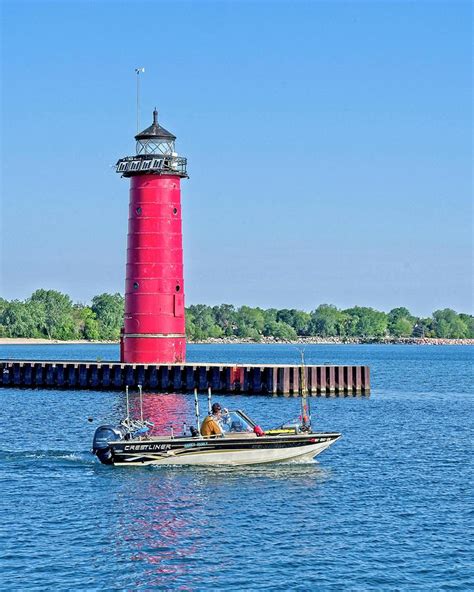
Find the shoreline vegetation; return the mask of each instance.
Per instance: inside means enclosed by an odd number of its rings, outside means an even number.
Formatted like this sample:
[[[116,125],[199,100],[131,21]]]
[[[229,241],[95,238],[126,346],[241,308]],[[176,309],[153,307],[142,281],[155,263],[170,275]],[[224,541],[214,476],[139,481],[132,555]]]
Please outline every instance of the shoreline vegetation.
[[[230,304],[212,306],[197,304],[186,307],[186,333],[189,343],[285,343],[346,344],[369,343],[427,344],[434,345],[474,343],[474,316],[448,309],[434,311],[430,317],[416,317],[405,307],[395,308],[386,313],[369,307],[357,306],[342,310],[331,304],[320,304],[309,312],[292,309],[267,309],[245,306],[236,307]],[[0,343],[115,343],[119,340],[124,314],[124,298],[120,293],[111,294],[105,293],[95,296],[90,304],[74,303],[68,295],[55,290],[38,289],[28,299],[10,301],[0,298]]]

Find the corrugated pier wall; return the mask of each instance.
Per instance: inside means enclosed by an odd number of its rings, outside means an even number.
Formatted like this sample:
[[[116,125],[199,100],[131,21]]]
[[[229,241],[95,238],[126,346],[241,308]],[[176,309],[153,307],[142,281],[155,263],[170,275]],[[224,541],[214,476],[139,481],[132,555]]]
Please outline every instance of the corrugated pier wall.
[[[196,388],[204,391],[210,386],[214,392],[227,393],[287,395],[299,393],[303,371],[308,393],[314,396],[347,396],[368,395],[370,391],[370,372],[368,366],[307,366],[303,367],[295,365],[237,365],[194,363],[170,365],[122,364],[117,362],[0,360],[0,387],[47,388],[106,390],[121,390],[126,386],[135,387],[140,384],[147,390],[158,392],[190,392]]]

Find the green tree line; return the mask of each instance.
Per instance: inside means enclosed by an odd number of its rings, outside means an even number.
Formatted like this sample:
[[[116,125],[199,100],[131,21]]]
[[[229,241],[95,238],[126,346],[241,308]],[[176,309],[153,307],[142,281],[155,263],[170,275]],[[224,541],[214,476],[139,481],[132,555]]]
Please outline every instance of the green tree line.
[[[118,340],[123,322],[124,306],[124,297],[119,294],[101,294],[93,298],[90,306],[73,302],[69,296],[58,291],[38,289],[29,298],[23,301],[18,300],[8,301],[0,298],[0,337],[44,338],[58,340],[72,340],[76,339],[97,340]]]
[[[447,309],[437,310],[430,317],[422,318],[412,315],[406,307],[396,308],[387,313],[370,308],[357,306],[342,310],[332,305],[322,304],[310,312],[293,309],[266,309],[243,306],[238,308],[228,304],[213,306],[198,304],[189,306],[186,310],[186,332],[189,340],[204,340],[210,338],[242,338],[260,341],[264,336],[284,340],[295,340],[301,337],[329,337],[375,339],[392,337],[474,338],[474,316]],[[0,337],[44,338],[58,340],[84,339],[89,340],[118,340],[123,321],[124,299],[121,294],[101,294],[94,297],[89,305],[74,303],[69,296],[58,291],[39,289],[24,301],[0,299]]]
[[[370,308],[357,306],[342,310],[333,305],[321,304],[313,312],[306,312],[294,309],[264,309],[245,306],[239,308],[226,304],[217,306],[193,305],[187,309],[186,322],[187,335],[192,339],[199,340],[208,338],[233,337],[247,338],[258,341],[263,337],[272,337],[284,340],[294,340],[300,337],[328,337],[378,339],[386,337],[427,337],[450,338],[474,338],[474,316],[466,314],[459,314],[450,309],[435,311],[430,318],[420,318],[413,315],[404,307],[396,308],[387,313]]]

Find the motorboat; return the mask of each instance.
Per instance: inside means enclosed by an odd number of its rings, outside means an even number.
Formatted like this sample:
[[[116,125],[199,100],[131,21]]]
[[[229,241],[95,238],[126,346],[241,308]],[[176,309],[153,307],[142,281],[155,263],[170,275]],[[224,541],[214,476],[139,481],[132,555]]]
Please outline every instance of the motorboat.
[[[246,413],[239,409],[231,410],[225,409],[220,420],[221,435],[202,436],[199,430],[199,406],[197,393],[195,393],[196,420],[197,428],[191,426],[189,434],[185,433],[175,436],[172,430],[168,435],[157,436],[152,433],[153,424],[143,419],[130,419],[127,392],[127,417],[117,425],[103,425],[97,428],[94,435],[92,450],[102,464],[119,466],[172,465],[192,465],[203,466],[226,465],[236,466],[297,461],[302,462],[311,460],[329,447],[341,437],[341,433],[331,432],[313,432],[306,400],[302,406],[302,415],[296,420],[264,432]],[[140,388],[140,401],[142,410],[141,387]],[[211,408],[209,391],[209,410]]]

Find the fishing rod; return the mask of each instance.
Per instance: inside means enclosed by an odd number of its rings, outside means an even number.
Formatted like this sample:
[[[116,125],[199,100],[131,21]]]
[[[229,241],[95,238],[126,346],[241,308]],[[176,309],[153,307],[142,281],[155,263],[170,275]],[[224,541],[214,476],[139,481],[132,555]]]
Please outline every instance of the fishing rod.
[[[128,423],[130,421],[129,402],[129,387],[130,386],[126,385],[126,409],[127,413],[126,418]]]
[[[207,398],[208,404],[208,414],[211,415],[212,413],[212,406],[211,402],[212,396],[211,387],[208,387],[208,394]]]
[[[143,399],[142,390],[142,386],[140,383],[138,386],[139,391],[140,409],[140,415],[141,421],[143,424]]]
[[[195,387],[194,392],[195,412],[197,428],[197,432],[199,436],[199,438],[201,438],[200,425],[199,404],[197,387],[196,389]]]
[[[307,431],[311,430],[311,417],[310,404],[307,395],[306,374],[305,370],[305,366],[304,349],[300,351],[301,356],[300,377],[301,410],[302,424],[303,430]]]

